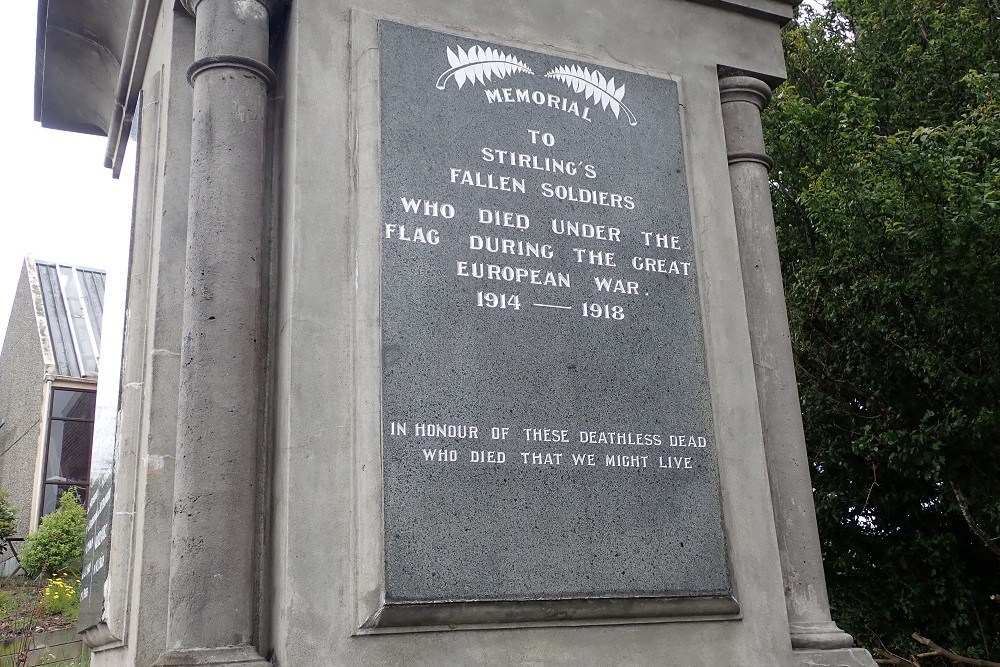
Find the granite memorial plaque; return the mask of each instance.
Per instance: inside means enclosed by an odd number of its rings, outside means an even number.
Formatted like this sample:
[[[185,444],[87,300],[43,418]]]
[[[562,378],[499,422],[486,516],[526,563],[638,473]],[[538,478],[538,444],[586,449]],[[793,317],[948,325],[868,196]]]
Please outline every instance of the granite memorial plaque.
[[[381,119],[381,294],[385,605],[522,604],[527,601],[645,601],[637,615],[669,615],[669,607],[648,606],[651,600],[725,600],[713,613],[734,613],[723,533],[717,463],[690,215],[677,81],[383,21],[379,24]],[[538,620],[554,618],[550,610],[495,618]],[[629,616],[620,608],[604,607],[590,615]]]

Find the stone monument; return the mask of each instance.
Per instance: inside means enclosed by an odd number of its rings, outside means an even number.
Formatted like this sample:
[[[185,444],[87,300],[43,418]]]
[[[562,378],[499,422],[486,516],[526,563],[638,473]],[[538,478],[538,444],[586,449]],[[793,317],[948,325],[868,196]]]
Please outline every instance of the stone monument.
[[[37,114],[44,125],[108,134],[107,165],[117,172],[127,135],[140,116],[134,233],[106,580],[83,629],[96,665],[475,665],[872,666],[874,661],[830,620],[781,285],[759,114],[784,76],[779,30],[794,8],[787,0],[626,0],[618,3],[439,0],[333,2],[260,0],[42,0]]]

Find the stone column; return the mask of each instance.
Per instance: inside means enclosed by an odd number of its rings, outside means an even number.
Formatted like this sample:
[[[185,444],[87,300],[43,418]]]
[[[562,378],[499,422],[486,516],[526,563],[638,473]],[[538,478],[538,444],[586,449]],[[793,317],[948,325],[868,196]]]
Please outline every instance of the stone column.
[[[720,79],[721,102],[743,277],[745,289],[758,397],[761,412],[767,465],[779,547],[792,645],[794,649],[831,649],[851,647],[854,639],[832,622],[823,567],[796,380],[767,172],[774,164],[765,151],[760,114],[770,99],[771,89],[764,81],[746,76],[731,76]]]
[[[158,665],[268,666],[253,647],[256,594],[257,461],[263,410],[262,346],[266,332],[266,281],[268,258],[265,246],[265,121],[268,93],[275,80],[268,63],[269,12],[275,9],[275,0],[184,0],[184,6],[196,17],[195,60],[187,74],[193,88],[193,118],[177,440],[166,651],[156,660]]]

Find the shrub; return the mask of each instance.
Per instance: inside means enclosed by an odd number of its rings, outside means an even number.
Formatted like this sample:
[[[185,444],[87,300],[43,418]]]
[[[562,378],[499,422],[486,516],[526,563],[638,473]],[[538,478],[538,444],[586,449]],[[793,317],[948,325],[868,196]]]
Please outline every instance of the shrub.
[[[86,524],[86,513],[75,492],[67,491],[60,498],[58,507],[55,511],[43,518],[38,529],[27,537],[19,557],[22,566],[29,576],[36,576],[42,573],[54,574],[65,570],[83,555]]]

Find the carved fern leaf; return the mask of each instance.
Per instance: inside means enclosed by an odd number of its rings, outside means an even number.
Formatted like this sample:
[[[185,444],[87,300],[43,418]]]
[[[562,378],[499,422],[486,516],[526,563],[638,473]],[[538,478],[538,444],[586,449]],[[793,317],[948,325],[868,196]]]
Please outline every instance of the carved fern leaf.
[[[456,47],[457,53],[447,47],[447,56],[451,68],[441,75],[436,84],[437,89],[444,90],[448,79],[453,77],[460,90],[467,80],[472,86],[477,82],[482,84],[493,78],[502,79],[514,73],[525,73],[533,75],[534,73],[526,64],[514,56],[490,47],[484,48],[475,44],[466,52],[460,46]]]
[[[614,77],[609,80],[598,70],[591,70],[574,65],[556,67],[546,73],[545,77],[563,82],[575,92],[584,94],[585,99],[592,100],[595,105],[599,104],[606,110],[610,108],[617,119],[621,111],[625,112],[631,126],[637,126],[637,121],[633,113],[624,105],[625,86],[616,87]]]

